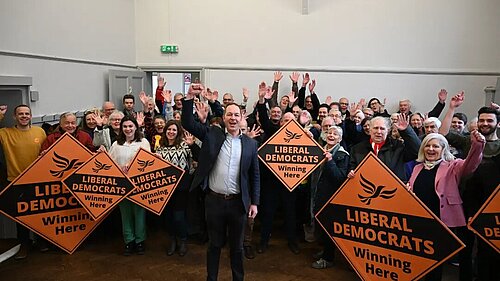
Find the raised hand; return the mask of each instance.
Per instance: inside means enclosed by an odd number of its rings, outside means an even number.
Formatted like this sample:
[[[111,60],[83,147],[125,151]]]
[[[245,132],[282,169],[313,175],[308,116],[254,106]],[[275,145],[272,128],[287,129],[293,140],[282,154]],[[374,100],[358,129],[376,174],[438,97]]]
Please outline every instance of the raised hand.
[[[194,143],[194,136],[192,134],[185,130],[184,133],[184,142],[189,146],[193,145]]]
[[[192,83],[190,86],[186,95],[186,99],[192,99],[199,95],[202,91],[204,88],[202,84],[196,83]]]
[[[275,91],[271,89],[273,88],[271,86],[267,86],[269,87],[266,87],[265,98],[266,99],[271,99]]]
[[[445,102],[447,98],[448,93],[445,89],[441,89],[438,93],[438,99],[440,103],[445,103]]]
[[[496,109],[496,110],[500,110],[500,105],[497,104],[493,102],[491,102],[490,105],[490,107]]]
[[[170,103],[171,103],[172,99],[172,94],[171,90],[164,89],[161,94],[164,99],[165,102]]]
[[[394,124],[398,130],[402,131],[407,129],[409,125],[409,116],[405,114],[398,114],[398,116],[397,120]]]
[[[246,88],[242,88],[243,100],[244,102],[248,101],[249,95],[249,90]]]
[[[196,102],[195,105],[195,110],[201,123],[205,123],[208,116],[208,106],[206,103],[202,102]]]
[[[485,138],[478,130],[475,130],[471,132],[471,139],[473,142],[486,143],[486,139]]]
[[[7,105],[0,105],[0,114],[5,115],[7,111],[8,107]]]
[[[91,118],[93,118],[96,122],[97,126],[99,126],[99,127],[103,125],[104,124],[104,120],[99,114],[93,113],[91,114]]]
[[[275,72],[274,73],[274,82],[279,82],[283,77],[283,75],[281,71],[277,71]]]
[[[297,99],[297,97],[296,97],[294,92],[292,91],[288,94],[289,100],[289,107],[291,107]]]
[[[359,104],[361,108],[359,109],[362,109],[366,107],[366,100],[363,98],[361,98],[358,104]]]
[[[332,101],[332,97],[331,96],[327,96],[325,101],[326,105],[327,103],[329,106]]]
[[[251,138],[255,138],[261,135],[261,129],[259,125],[258,127],[255,123],[252,128],[252,129],[247,131],[246,135]]]
[[[316,81],[314,78],[309,85],[309,90],[312,95],[314,93],[314,89],[316,85]]]
[[[309,73],[305,73],[303,76],[303,80],[302,85],[304,87],[309,83],[310,79]]]
[[[147,106],[148,100],[148,98],[145,92],[143,91],[142,90],[139,94],[139,98],[144,106]]]
[[[158,76],[158,80],[157,78],[158,83],[158,87],[163,88],[165,85],[166,87],[166,84],[164,80],[164,78],[159,75]]]
[[[267,86],[265,82],[261,82],[259,85],[259,89],[258,93],[259,97],[259,102],[263,103],[264,102],[265,94],[266,96]]]
[[[355,111],[356,111],[356,103],[352,102],[354,103],[351,103],[348,109],[349,113],[350,111],[351,117],[355,117],[353,116]]]
[[[464,91],[461,91],[459,92],[451,98],[450,103],[450,108],[455,108],[453,109],[460,107],[464,100]]]
[[[139,127],[143,127],[144,125],[144,113],[142,112],[137,112],[136,118],[137,124],[138,122]]]
[[[215,98],[212,91],[211,90],[207,88],[208,89],[203,91],[204,93],[204,97],[211,103],[215,102]]]
[[[293,73],[289,76],[292,82],[294,83],[298,83],[298,79],[300,78],[300,73],[298,72],[291,72]]]

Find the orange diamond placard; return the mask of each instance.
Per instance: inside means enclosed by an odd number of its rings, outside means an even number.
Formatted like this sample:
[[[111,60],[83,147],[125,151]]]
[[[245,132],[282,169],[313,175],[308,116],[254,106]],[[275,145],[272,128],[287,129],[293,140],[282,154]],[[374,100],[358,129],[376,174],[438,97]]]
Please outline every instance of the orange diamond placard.
[[[294,118],[283,126],[259,148],[258,155],[260,159],[291,192],[311,173],[324,161],[324,151],[318,143],[314,139],[310,138],[306,132]]]
[[[319,223],[349,261],[362,280],[417,280],[464,248],[464,244],[413,194],[403,184],[374,154],[370,152],[355,170],[355,177],[346,181],[323,208],[316,214],[316,218]]]
[[[469,228],[499,253],[500,253],[500,184],[494,191],[475,215],[469,224]]]
[[[137,188],[128,196],[129,200],[145,208],[158,215],[160,215],[165,207],[183,176],[185,171],[177,167],[149,152],[143,149],[140,149],[131,163],[128,175]]]
[[[66,177],[62,180],[65,186],[76,198],[92,217],[93,219],[97,220],[103,217],[110,211],[122,200],[131,193],[135,186],[112,159],[107,152],[101,152],[93,156],[71,174]]]
[[[0,211],[8,216],[59,247],[68,253],[72,254],[100,222],[95,220],[82,208],[77,200],[62,183],[61,179],[75,170],[91,157],[92,153],[69,134],[65,133],[49,148],[45,154],[37,159],[6,188],[0,195]]]

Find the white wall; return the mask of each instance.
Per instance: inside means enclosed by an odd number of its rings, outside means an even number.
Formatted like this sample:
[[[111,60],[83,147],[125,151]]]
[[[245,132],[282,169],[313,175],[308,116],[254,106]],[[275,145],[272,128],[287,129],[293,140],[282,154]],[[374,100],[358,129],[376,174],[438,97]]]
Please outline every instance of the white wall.
[[[138,65],[147,68],[166,68],[189,67],[206,69],[205,82],[212,86],[239,94],[242,86],[254,86],[261,80],[271,81],[272,77],[266,70],[281,69],[289,70],[296,69],[318,71],[318,94],[324,98],[324,92],[353,97],[387,96],[393,102],[406,97],[410,98],[419,110],[431,107],[435,101],[435,95],[440,88],[446,88],[451,92],[462,89],[466,90],[470,103],[464,105],[465,113],[472,114],[484,101],[482,91],[485,86],[496,84],[496,77],[500,75],[500,19],[498,15],[500,0],[442,0],[438,1],[424,0],[361,0],[339,1],[309,0],[310,10],[308,15],[301,15],[301,0],[264,0],[242,1],[218,0],[207,1],[199,0],[186,1],[178,0],[136,0],[136,56]],[[179,54],[164,55],[159,52],[160,44],[171,43],[179,45]]]
[[[43,1],[31,0],[2,0],[0,4],[0,76],[33,76],[32,90],[39,90],[40,100],[32,104],[34,116],[73,110],[82,110],[95,106],[101,106],[108,94],[107,69],[130,69],[126,66],[135,66],[135,4],[133,0],[114,0],[100,1],[96,0],[80,1],[48,0]],[[62,62],[51,58],[63,58]],[[17,56],[25,54],[29,56]]]

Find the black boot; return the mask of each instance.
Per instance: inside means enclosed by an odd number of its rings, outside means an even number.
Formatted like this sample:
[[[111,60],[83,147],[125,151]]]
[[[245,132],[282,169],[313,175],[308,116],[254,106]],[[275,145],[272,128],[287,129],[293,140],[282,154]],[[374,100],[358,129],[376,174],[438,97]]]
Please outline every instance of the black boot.
[[[131,241],[133,242],[130,242],[125,245],[124,254],[125,256],[129,256],[134,253],[135,249],[135,241]]]
[[[186,240],[182,239],[184,240],[180,240],[179,247],[179,253],[178,253],[181,257],[185,256],[188,250],[187,247]]]
[[[177,242],[175,237],[171,237],[170,244],[167,250],[167,255],[170,256],[174,254],[176,250]]]

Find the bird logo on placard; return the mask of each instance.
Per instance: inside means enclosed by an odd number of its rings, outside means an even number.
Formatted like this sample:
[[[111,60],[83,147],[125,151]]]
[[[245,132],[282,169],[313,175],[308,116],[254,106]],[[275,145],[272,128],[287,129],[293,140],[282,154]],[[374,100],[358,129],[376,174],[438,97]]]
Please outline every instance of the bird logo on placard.
[[[108,170],[113,166],[105,164],[104,164],[99,161],[96,158],[94,162],[95,168],[92,168],[92,170],[96,173],[97,173],[102,170]]]
[[[74,159],[70,160],[54,152],[55,157],[51,157],[57,167],[62,169],[60,170],[49,170],[52,175],[59,178],[63,177],[64,173],[67,171],[78,168],[78,167],[84,163],[83,161],[77,161],[80,159]]]
[[[285,142],[288,143],[293,139],[300,139],[302,135],[303,134],[294,133],[290,131],[287,129],[285,129],[286,137],[284,139]]]
[[[361,178],[360,184],[363,186],[363,190],[369,195],[365,196],[358,194],[358,198],[359,197],[361,202],[365,203],[366,205],[370,205],[372,199],[380,198],[387,199],[394,197],[396,190],[396,188],[391,190],[385,190],[383,189],[387,186],[382,185],[376,186],[371,182],[365,178],[361,175],[360,174]]]
[[[154,164],[155,160],[141,160],[139,158],[137,164],[138,162],[139,166],[138,171],[143,172],[144,172],[144,171],[148,166],[152,166]]]

